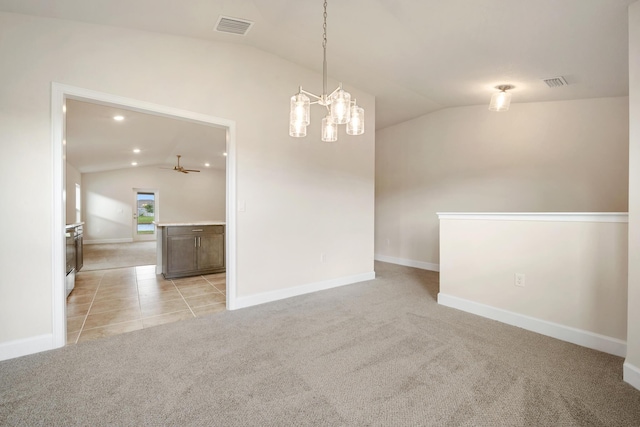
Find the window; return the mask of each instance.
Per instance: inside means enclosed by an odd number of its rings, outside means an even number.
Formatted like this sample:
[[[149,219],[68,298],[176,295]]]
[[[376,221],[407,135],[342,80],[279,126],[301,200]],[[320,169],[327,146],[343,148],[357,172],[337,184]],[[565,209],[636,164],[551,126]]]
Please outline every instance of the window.
[[[80,184],[76,183],[75,186],[75,222],[81,222],[81,191]]]
[[[154,234],[155,228],[152,223],[155,219],[155,194],[147,192],[136,192],[137,218],[137,224],[136,231],[138,235],[143,234]]]

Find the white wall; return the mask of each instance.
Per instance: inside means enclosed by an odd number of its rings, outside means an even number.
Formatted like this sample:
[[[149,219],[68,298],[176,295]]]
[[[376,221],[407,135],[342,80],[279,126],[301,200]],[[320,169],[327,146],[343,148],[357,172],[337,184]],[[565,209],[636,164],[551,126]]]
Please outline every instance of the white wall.
[[[496,215],[497,220],[488,215],[445,215],[440,221],[441,251],[439,302],[589,347],[624,356],[627,331],[627,215],[574,214],[572,219],[550,214],[530,215],[527,220],[518,215]],[[524,287],[515,285],[515,273],[524,275]]]
[[[137,167],[104,172],[82,174],[83,207],[85,214],[84,238],[87,243],[131,239],[133,231],[134,195],[133,188],[158,190],[159,194],[156,204],[156,219],[167,222],[214,220],[225,221],[225,206],[226,182],[224,170],[203,170],[199,173],[184,174],[155,167]]]
[[[629,175],[629,268],[628,291],[628,350],[625,364],[624,379],[640,390],[640,2],[634,2],[629,9],[629,107],[630,127],[629,162],[630,166]]]
[[[451,212],[627,211],[628,168],[628,98],[621,97],[542,103],[512,104],[510,111],[503,113],[489,112],[486,105],[443,110],[376,132],[376,255],[438,266],[438,211]]]
[[[81,185],[81,192],[82,190],[82,186],[81,182],[82,178],[81,174],[74,166],[67,162],[66,161],[65,169],[66,173],[65,182],[66,204],[66,224],[71,224],[76,222],[76,184]],[[81,203],[82,201],[82,195],[81,197]]]
[[[24,339],[28,340],[52,334],[52,211],[51,82],[55,82],[236,121],[237,199],[244,202],[246,210],[237,214],[237,292],[239,297],[373,272],[375,98],[344,83],[367,111],[368,132],[359,137],[346,137],[341,129],[341,143],[323,144],[319,137],[322,110],[313,108],[309,137],[302,141],[288,137],[288,100],[301,84],[310,90],[320,90],[322,76],[265,52],[239,44],[219,43],[132,30],[5,13],[0,13],[0,55],[3,64],[0,85],[0,144],[4,152],[0,160],[0,199],[12,209],[0,209],[0,221],[7,226],[0,247],[0,269],[5,273],[0,287],[0,349]],[[15,186],[15,178],[25,176],[24,167],[30,168],[26,180]],[[320,252],[326,253],[326,263],[320,262]],[[27,261],[33,268],[17,269]],[[35,199],[41,208],[32,209]]]

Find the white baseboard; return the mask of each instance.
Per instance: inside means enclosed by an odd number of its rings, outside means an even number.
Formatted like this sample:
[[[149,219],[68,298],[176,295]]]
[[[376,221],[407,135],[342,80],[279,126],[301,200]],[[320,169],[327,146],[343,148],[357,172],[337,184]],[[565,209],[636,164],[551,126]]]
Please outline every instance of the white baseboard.
[[[640,368],[637,367],[627,362],[623,363],[623,377],[624,381],[628,383],[636,389],[640,390]]]
[[[23,339],[0,343],[0,361],[19,357],[44,351],[50,350],[56,348],[54,344],[53,334],[42,335]]]
[[[627,347],[626,341],[563,325],[505,310],[446,294],[438,293],[438,304],[457,309],[501,322],[561,340],[625,358]]]
[[[118,239],[105,239],[87,240],[83,240],[83,244],[99,244],[120,243],[131,243],[133,242],[133,238],[122,238]]]
[[[349,276],[297,286],[280,290],[262,293],[249,296],[236,298],[233,309],[237,309],[244,308],[261,304],[280,300],[292,297],[315,292],[329,289],[375,279],[375,272],[370,272],[361,274]]]
[[[375,260],[390,263],[406,266],[417,268],[425,270],[434,271],[439,272],[439,264],[435,264],[426,262],[412,260],[392,257],[383,255],[376,254],[374,257]]]

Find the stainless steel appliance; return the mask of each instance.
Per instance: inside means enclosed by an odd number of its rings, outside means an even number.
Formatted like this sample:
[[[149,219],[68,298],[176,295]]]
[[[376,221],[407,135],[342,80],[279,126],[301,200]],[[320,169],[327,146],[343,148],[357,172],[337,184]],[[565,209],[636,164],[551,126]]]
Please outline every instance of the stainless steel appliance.
[[[82,269],[83,265],[83,225],[81,224],[76,226],[75,231],[75,239],[76,261],[76,272],[78,272]]]
[[[69,227],[65,229],[66,241],[66,297],[70,294],[73,289],[75,285],[76,263],[76,238],[75,227]]]

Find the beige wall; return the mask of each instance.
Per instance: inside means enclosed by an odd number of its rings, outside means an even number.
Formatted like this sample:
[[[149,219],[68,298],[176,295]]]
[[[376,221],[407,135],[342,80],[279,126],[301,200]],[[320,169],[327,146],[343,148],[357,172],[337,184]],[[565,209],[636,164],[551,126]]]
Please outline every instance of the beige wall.
[[[438,265],[438,211],[473,212],[614,211],[627,211],[628,171],[628,98],[621,97],[542,103],[512,104],[510,111],[503,113],[489,112],[486,105],[443,110],[376,132],[376,255]]]
[[[76,195],[75,188],[76,184],[80,184],[82,189],[81,178],[82,180],[81,174],[74,166],[66,162],[65,169],[66,174],[65,179],[66,207],[66,224],[76,223]],[[81,203],[82,201],[82,195],[81,197]]]
[[[628,351],[626,361],[629,369],[625,371],[625,380],[632,383],[636,388],[640,389],[640,1],[630,5],[629,14],[629,67],[630,85],[629,89],[630,121],[630,138],[629,161],[630,166],[629,183],[629,271],[628,294]]]
[[[301,85],[310,90],[320,90],[322,76],[268,53],[236,43],[222,43],[59,20],[0,13],[0,57],[3,63],[0,84],[0,145],[4,148],[0,163],[0,199],[12,209],[0,209],[0,221],[7,226],[0,247],[0,268],[4,274],[0,289],[0,345],[52,333],[52,211],[51,82],[55,82],[231,120],[236,122],[237,197],[247,208],[237,216],[237,292],[239,297],[373,272],[375,98],[344,83],[367,111],[368,132],[359,137],[346,137],[342,129],[339,144],[323,144],[319,137],[322,110],[313,108],[309,137],[302,141],[288,137],[288,99]],[[15,185],[16,177],[23,177],[26,166],[29,170],[28,178]],[[320,252],[326,253],[326,263],[320,262]],[[28,263],[30,269],[15,268]]]
[[[133,189],[154,189],[159,192],[157,207],[158,220],[170,222],[214,220],[225,221],[225,204],[226,182],[224,170],[203,170],[199,173],[184,174],[152,167],[138,167],[111,171],[82,174],[82,181],[85,217],[84,237],[86,242],[131,239],[133,230],[134,194]]]
[[[528,220],[514,220],[514,215],[505,220],[463,219],[441,219],[440,231],[441,235],[440,293],[517,314],[625,342],[627,335],[627,241],[628,227],[625,214],[614,218],[626,222],[596,222],[590,217],[578,222],[534,219]],[[515,286],[515,273],[525,274],[525,287]]]

